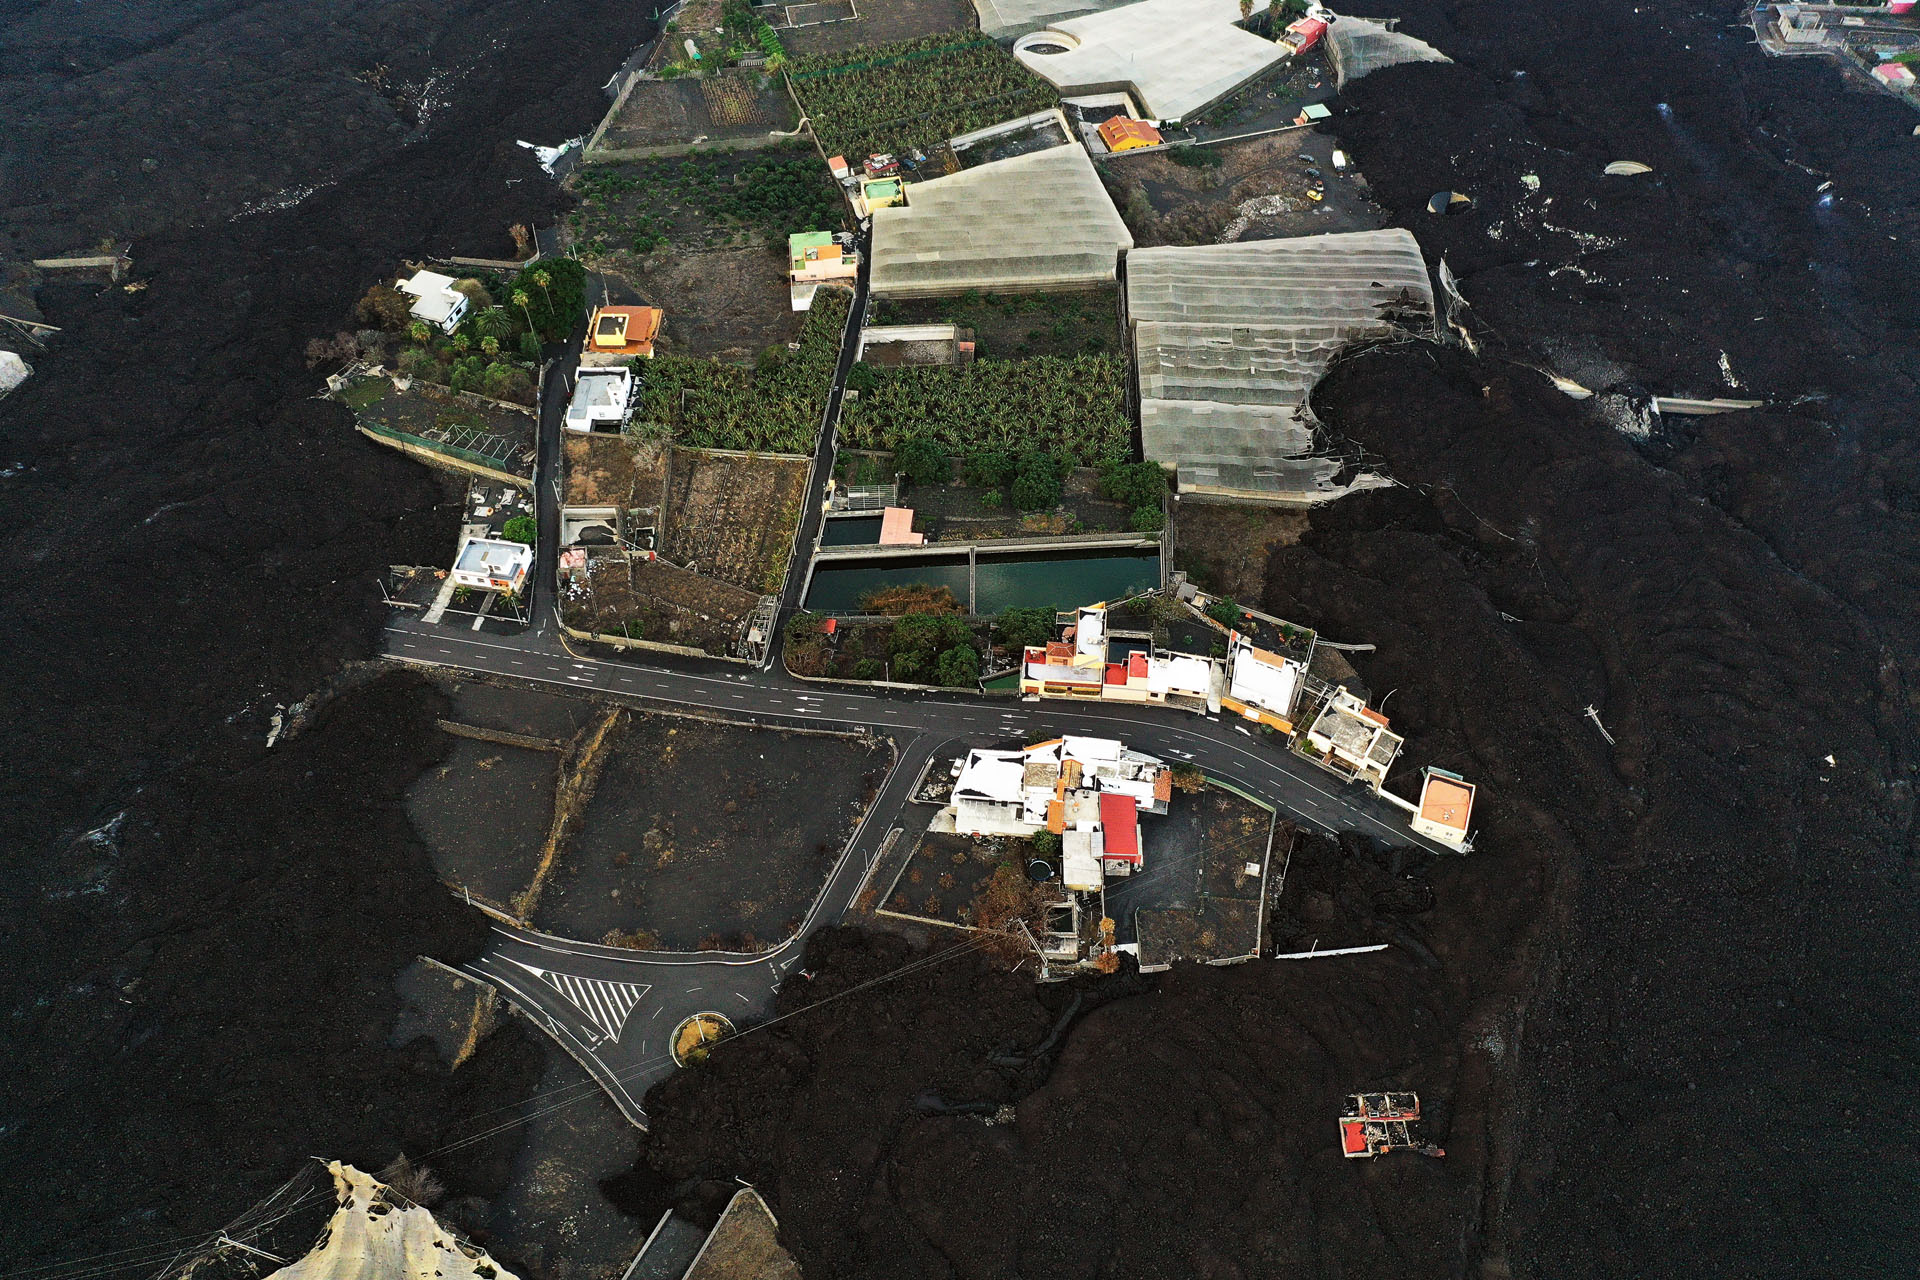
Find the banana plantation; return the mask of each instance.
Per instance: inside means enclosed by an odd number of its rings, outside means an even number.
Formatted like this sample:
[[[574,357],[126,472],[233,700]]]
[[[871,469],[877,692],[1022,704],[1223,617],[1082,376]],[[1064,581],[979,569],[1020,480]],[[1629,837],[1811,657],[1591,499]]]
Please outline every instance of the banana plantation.
[[[1131,431],[1125,403],[1126,361],[1113,355],[1083,355],[1071,358],[1043,357],[1019,361],[981,361],[963,367],[912,367],[872,371],[860,396],[844,405],[841,427],[844,439],[855,448],[889,450],[908,437],[930,440],[955,457],[986,449],[1019,454],[1038,450],[1056,454],[1079,466],[1099,466],[1131,460]]]
[[[929,148],[961,133],[1043,110],[1058,101],[1056,92],[990,39],[963,32],[949,32],[884,46],[804,58],[789,72],[790,83],[802,103],[822,146],[855,162],[873,152]]]
[[[796,454],[812,452],[835,371],[850,298],[844,290],[821,288],[801,332],[798,352],[771,347],[755,368],[678,356],[661,356],[641,364],[642,386],[634,421],[637,431],[668,434],[678,444],[691,447]]]

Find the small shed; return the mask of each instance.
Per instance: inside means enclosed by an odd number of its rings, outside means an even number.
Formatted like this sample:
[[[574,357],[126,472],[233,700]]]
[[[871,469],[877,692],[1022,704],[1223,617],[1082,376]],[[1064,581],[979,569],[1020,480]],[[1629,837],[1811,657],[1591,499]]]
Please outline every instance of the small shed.
[[[1905,92],[1912,89],[1916,81],[1915,73],[1907,65],[1897,62],[1885,62],[1874,67],[1871,74],[1885,86],[1896,91]]]

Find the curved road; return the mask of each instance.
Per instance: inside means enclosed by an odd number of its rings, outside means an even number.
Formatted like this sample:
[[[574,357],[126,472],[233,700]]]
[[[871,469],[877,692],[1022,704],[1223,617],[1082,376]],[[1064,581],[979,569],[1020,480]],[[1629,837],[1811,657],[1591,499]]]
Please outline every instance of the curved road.
[[[517,635],[493,635],[397,617],[387,626],[386,653],[393,659],[466,673],[488,673],[601,698],[725,713],[767,726],[866,729],[894,739],[899,755],[880,792],[832,870],[797,934],[779,947],[761,954],[643,952],[569,940],[502,925],[466,972],[491,985],[578,1059],[633,1124],[647,1127],[641,1100],[649,1086],[674,1069],[667,1049],[672,1030],[686,1016],[713,1009],[739,1022],[763,1019],[814,929],[837,921],[857,896],[923,771],[935,756],[1002,739],[1036,740],[1072,733],[1115,738],[1162,758],[1186,762],[1269,803],[1303,825],[1333,833],[1342,828],[1447,853],[1409,830],[1403,814],[1360,786],[1346,786],[1291,755],[1260,746],[1241,725],[1165,708],[988,701],[954,696],[855,691],[795,680],[774,665],[781,632],[778,624],[763,666],[751,671],[577,657],[556,634],[553,582],[557,549],[546,534],[559,528],[559,448],[562,418],[585,320],[564,348],[550,348],[535,481],[541,533],[529,630]],[[809,493],[780,604],[781,622],[796,609],[833,461],[839,405],[855,352],[867,288],[865,254],[817,444]]]
[[[495,986],[585,1065],[635,1125],[646,1126],[639,1100],[649,1085],[674,1069],[666,1053],[667,1033],[685,1016],[712,1008],[742,1022],[766,1016],[775,989],[797,962],[810,931],[838,920],[857,893],[924,768],[944,748],[1007,739],[1036,740],[1065,732],[1119,738],[1156,756],[1190,763],[1278,808],[1302,825],[1332,834],[1345,829],[1443,854],[1452,852],[1411,832],[1402,813],[1360,785],[1345,785],[1291,755],[1263,745],[1237,724],[1163,708],[988,701],[938,695],[870,693],[799,681],[774,670],[705,673],[661,665],[574,657],[535,634],[505,637],[450,630],[407,617],[387,627],[388,656],[424,666],[500,676],[599,698],[724,713],[771,727],[865,728],[895,740],[900,757],[794,939],[758,956],[642,952],[572,941],[499,925],[487,951],[468,971]]]

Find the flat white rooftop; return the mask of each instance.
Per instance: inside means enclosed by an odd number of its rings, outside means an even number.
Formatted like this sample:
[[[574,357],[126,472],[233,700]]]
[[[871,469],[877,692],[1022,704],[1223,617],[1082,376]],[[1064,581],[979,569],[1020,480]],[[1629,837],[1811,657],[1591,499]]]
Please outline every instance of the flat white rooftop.
[[[1130,89],[1150,118],[1182,120],[1215,103],[1287,56],[1281,45],[1235,26],[1240,19],[1239,0],[1145,0],[1052,23],[1015,41],[1016,58],[1068,95]]]

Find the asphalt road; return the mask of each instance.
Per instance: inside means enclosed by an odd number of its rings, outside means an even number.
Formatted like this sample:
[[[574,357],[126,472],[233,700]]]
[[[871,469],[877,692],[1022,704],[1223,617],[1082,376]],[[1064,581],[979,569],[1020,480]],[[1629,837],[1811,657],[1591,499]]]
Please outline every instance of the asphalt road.
[[[1347,828],[1394,842],[1448,851],[1411,833],[1402,814],[1361,786],[1347,785],[1254,737],[1240,724],[1162,708],[1034,703],[881,691],[861,692],[795,680],[776,666],[779,630],[762,669],[728,670],[718,663],[666,665],[576,657],[557,634],[554,586],[559,506],[559,458],[563,415],[582,331],[549,364],[541,419],[536,488],[541,532],[530,628],[519,635],[487,635],[397,617],[387,626],[387,653],[393,659],[466,673],[485,673],[595,697],[721,713],[767,726],[871,730],[895,742],[899,759],[793,938],[761,955],[645,952],[557,938],[500,924],[469,974],[492,985],[575,1057],[635,1126],[647,1127],[641,1100],[649,1086],[675,1069],[669,1053],[672,1032],[687,1016],[713,1010],[739,1023],[764,1021],[777,990],[799,963],[808,933],[838,920],[857,896],[928,761],[956,753],[962,744],[1035,741],[1068,733],[1115,738],[1162,758],[1186,762],[1274,806],[1302,825],[1331,833]],[[795,608],[835,451],[833,425],[855,349],[850,321],[816,450],[813,479],[781,604],[781,622]],[[864,253],[852,314],[861,314],[867,287]]]
[[[720,713],[772,727],[867,729],[894,739],[901,754],[870,810],[835,866],[797,936],[763,955],[643,952],[556,938],[502,925],[470,973],[492,984],[580,1061],[634,1124],[646,1127],[641,1100],[648,1086],[674,1069],[666,1048],[671,1030],[689,1015],[713,1009],[740,1023],[764,1020],[778,986],[795,967],[811,930],[838,920],[853,900],[928,761],[959,744],[1038,740],[1066,732],[1118,738],[1161,758],[1186,762],[1276,807],[1301,825],[1333,834],[1346,830],[1448,853],[1410,831],[1401,813],[1360,785],[1345,785],[1230,722],[1159,708],[989,701],[933,695],[866,693],[798,681],[774,671],[703,673],[657,665],[574,657],[534,632],[517,637],[477,636],[402,617],[387,628],[388,654],[403,661],[466,673],[487,673],[588,696]]]

